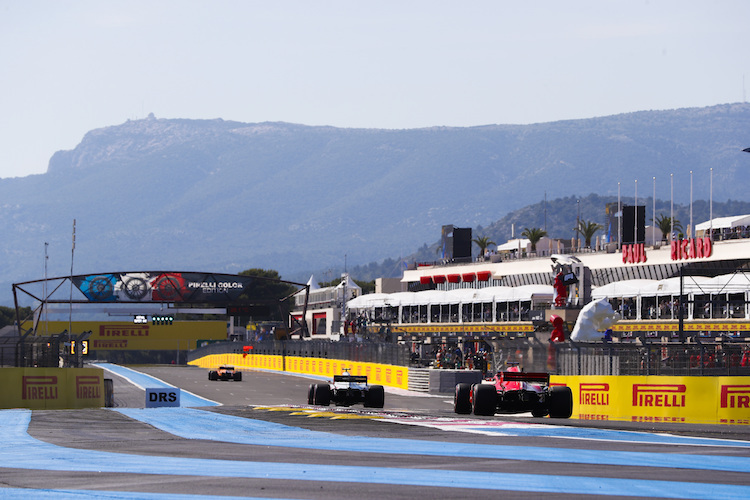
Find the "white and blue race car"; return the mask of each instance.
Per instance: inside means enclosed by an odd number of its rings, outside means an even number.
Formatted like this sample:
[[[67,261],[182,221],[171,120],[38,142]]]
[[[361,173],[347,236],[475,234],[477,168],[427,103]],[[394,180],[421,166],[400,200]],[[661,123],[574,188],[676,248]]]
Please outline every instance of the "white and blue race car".
[[[308,404],[312,405],[327,406],[333,403],[338,406],[350,406],[361,402],[365,407],[378,408],[384,408],[384,387],[380,385],[367,385],[367,376],[357,376],[351,375],[345,369],[342,375],[334,375],[333,383],[311,384],[308,391]]]

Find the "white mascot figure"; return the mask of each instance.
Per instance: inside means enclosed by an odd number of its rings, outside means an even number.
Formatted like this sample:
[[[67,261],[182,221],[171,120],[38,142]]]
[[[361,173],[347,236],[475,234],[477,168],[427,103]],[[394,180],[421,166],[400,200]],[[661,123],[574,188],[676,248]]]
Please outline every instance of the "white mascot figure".
[[[606,330],[612,327],[620,318],[619,314],[614,311],[608,300],[603,298],[591,302],[582,308],[570,337],[571,340],[581,342],[594,341],[602,339]]]

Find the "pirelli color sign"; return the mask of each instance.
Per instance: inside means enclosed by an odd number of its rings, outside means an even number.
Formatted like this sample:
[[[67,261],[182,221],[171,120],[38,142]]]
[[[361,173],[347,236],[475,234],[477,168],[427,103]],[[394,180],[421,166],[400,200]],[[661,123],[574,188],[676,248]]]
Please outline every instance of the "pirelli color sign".
[[[0,408],[59,409],[72,409],[104,406],[104,393],[103,370],[96,368],[67,369],[57,368],[1,368],[0,373],[0,384],[3,389],[0,393]]]
[[[745,377],[662,377],[610,376],[552,376],[552,383],[568,385],[572,389],[574,397],[574,417],[586,420],[612,420],[663,423],[701,423],[750,424],[750,381]]]

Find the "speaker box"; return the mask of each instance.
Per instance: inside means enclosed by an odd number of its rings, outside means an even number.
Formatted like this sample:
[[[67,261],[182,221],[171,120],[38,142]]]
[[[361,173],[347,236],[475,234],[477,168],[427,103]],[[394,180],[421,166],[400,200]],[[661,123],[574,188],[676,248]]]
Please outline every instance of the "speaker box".
[[[622,209],[622,244],[645,243],[645,206],[624,206]]]

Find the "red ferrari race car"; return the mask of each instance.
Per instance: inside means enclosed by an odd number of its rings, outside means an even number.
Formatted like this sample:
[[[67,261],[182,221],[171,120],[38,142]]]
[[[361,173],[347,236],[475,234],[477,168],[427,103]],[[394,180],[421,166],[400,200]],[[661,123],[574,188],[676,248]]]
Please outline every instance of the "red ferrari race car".
[[[213,381],[219,380],[226,381],[230,380],[237,381],[242,381],[242,372],[236,371],[234,367],[229,365],[222,365],[215,371],[209,371],[208,376],[208,380]]]
[[[552,418],[571,418],[573,406],[572,390],[566,386],[549,386],[549,373],[520,371],[516,365],[505,371],[498,372],[491,381],[478,384],[461,383],[456,385],[454,399],[454,412],[460,414],[470,414],[491,416],[497,413],[518,413],[531,412],[534,417],[550,416]]]
[[[384,408],[384,387],[380,385],[367,385],[367,376],[352,376],[345,370],[342,375],[334,375],[333,383],[311,384],[308,391],[308,404],[315,405],[327,406],[332,402],[338,406],[350,406],[357,403],[363,403],[364,407],[379,408]]]

